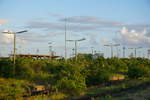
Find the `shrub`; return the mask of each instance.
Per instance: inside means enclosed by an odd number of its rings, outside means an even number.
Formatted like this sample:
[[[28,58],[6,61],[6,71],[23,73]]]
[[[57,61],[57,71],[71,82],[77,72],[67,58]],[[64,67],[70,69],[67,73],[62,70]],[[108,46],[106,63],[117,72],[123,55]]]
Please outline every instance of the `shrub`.
[[[112,73],[108,68],[108,66],[107,65],[103,65],[99,66],[101,65],[98,66],[94,65],[96,66],[92,65],[94,66],[90,66],[85,70],[89,70],[87,72],[86,80],[86,84],[89,86],[94,85],[98,85],[104,83],[108,81],[110,76]]]
[[[10,79],[6,79],[0,78],[0,99],[5,100],[15,100],[15,99],[20,97],[24,95],[23,94],[27,92],[27,88],[26,87],[29,83],[25,81],[19,80]]]
[[[150,68],[147,67],[142,64],[141,65],[133,66],[129,66],[127,74],[129,78],[137,78],[135,79],[142,77],[148,77],[150,74]]]
[[[9,60],[0,60],[0,77],[7,77],[5,78],[13,77],[13,65],[11,61]]]
[[[70,96],[76,95],[80,95],[80,93],[84,90],[86,86],[85,82],[85,78],[81,73],[80,66],[76,66],[68,63],[63,63],[65,64],[61,64],[54,67],[52,67],[51,73],[53,74],[53,78],[52,83],[58,90],[69,95]]]

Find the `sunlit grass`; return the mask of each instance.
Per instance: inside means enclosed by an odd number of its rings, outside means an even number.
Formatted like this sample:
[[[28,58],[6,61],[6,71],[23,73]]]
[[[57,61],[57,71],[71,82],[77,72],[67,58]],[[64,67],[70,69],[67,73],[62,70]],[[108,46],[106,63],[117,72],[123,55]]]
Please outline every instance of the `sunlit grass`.
[[[63,99],[67,97],[65,94],[58,92],[60,93],[55,93],[47,95],[40,95],[31,97],[26,100],[59,100]]]

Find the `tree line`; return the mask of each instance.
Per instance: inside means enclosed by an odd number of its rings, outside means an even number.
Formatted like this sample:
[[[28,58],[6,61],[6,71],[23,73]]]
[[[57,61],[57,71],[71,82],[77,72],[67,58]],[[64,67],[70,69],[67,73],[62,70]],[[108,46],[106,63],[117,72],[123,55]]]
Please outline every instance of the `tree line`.
[[[107,58],[107,59],[100,56],[96,58],[93,58],[93,55],[89,54],[78,54],[78,58],[77,62],[74,57],[66,60],[62,58],[63,59],[51,59],[53,60],[47,59],[35,59],[28,57],[18,57],[16,60],[15,75],[13,75],[13,63],[10,59],[0,60],[0,77],[3,78],[11,79],[12,78],[18,80],[24,80],[32,83],[46,85],[51,85],[52,88],[57,92],[61,92],[69,96],[76,96],[82,94],[83,91],[88,87],[103,84],[109,82],[112,75],[119,74],[124,75],[126,79],[140,79],[149,78],[150,76],[150,60],[141,58],[130,58],[132,59],[124,58],[120,59],[115,57],[113,58]],[[4,91],[6,86],[5,84],[1,84],[0,86],[0,90]],[[16,94],[19,93],[18,91]],[[8,92],[10,91],[5,91]],[[3,96],[5,95],[4,93]]]

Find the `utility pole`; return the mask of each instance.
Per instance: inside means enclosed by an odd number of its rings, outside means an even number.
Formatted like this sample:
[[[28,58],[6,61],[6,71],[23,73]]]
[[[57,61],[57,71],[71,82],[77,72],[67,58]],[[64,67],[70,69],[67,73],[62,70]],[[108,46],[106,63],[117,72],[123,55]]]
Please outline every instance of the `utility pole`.
[[[116,46],[117,51],[116,49],[117,54],[117,58],[119,58],[119,52],[120,52],[118,48],[118,46]]]
[[[77,41],[75,41],[75,55],[77,61]]]
[[[38,56],[39,54],[39,49],[36,49],[36,52]]]
[[[92,56],[94,53],[94,47],[91,47],[92,52]]]
[[[103,45],[106,46],[110,47],[111,51],[111,57],[113,57],[113,48],[115,45],[116,47],[121,45],[119,44],[114,44],[110,43],[112,44]]]
[[[5,30],[7,31],[3,31],[3,33],[8,34],[13,34],[14,35],[14,39],[12,40],[14,40],[13,53],[13,73],[15,76],[15,71],[16,57],[16,34],[20,34],[28,31],[26,30],[17,32],[13,32],[9,30]]]
[[[148,59],[150,59],[150,49],[148,49]]]
[[[123,47],[123,58],[125,58],[125,49],[127,48]]]
[[[133,49],[134,51],[134,53],[135,59],[137,54],[137,49],[139,49],[143,47],[138,47],[136,48],[130,48],[128,49]]]
[[[50,59],[52,59],[52,44],[51,46],[52,42],[47,43],[49,44],[49,51]]]
[[[67,18],[65,18],[65,61],[67,57],[67,46],[66,41],[67,43],[67,38],[66,34],[67,28],[66,23],[67,25]]]
[[[75,49],[73,47],[72,52],[72,56],[76,55],[75,54]]]
[[[14,54],[13,52],[14,56],[13,58],[14,64],[14,68],[15,66],[16,60],[15,62],[16,56],[16,33],[14,31]],[[15,67],[14,69],[14,76],[15,74]]]
[[[75,43],[75,58],[77,62],[77,42],[85,40],[85,38],[81,38],[83,39],[75,40],[68,40],[66,41],[73,42]]]

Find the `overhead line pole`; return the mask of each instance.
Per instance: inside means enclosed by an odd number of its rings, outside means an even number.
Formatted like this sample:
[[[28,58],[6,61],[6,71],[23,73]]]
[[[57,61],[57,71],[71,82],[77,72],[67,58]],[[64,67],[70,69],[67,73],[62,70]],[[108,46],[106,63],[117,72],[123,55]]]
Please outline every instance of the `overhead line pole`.
[[[14,32],[14,54],[13,55],[14,57],[13,57],[14,65],[15,65],[16,61],[15,60],[16,59],[16,33]],[[15,74],[15,70],[14,70],[14,74]],[[15,68],[14,68],[15,69]]]
[[[67,57],[67,46],[66,41],[67,43],[66,31],[67,30],[66,26],[67,22],[67,18],[65,18],[65,61]]]
[[[52,55],[53,57],[52,52],[52,44],[51,46],[52,42],[47,43],[49,44],[49,48],[50,60],[52,60]]]
[[[111,57],[113,57],[113,47],[116,46],[120,46],[120,44],[111,44],[113,43],[106,45],[103,46],[107,46],[111,48]]]
[[[77,61],[77,41],[75,41],[75,55]]]
[[[77,62],[77,42],[85,40],[85,38],[81,38],[83,39],[75,40],[68,40],[66,41],[73,42],[75,43],[75,58]]]
[[[125,58],[125,49],[127,48],[123,47],[123,58]]]
[[[139,49],[143,47],[138,47],[136,48],[128,48],[130,49],[134,49],[135,56],[134,54],[135,58],[136,58],[137,51],[136,53],[137,49]]]
[[[94,50],[93,52],[94,47],[91,47],[92,52],[91,52],[93,56]]]
[[[13,73],[15,76],[15,72],[16,58],[16,34],[18,34],[23,33],[28,31],[26,30],[17,32],[13,32],[9,30],[5,31],[2,33],[9,34],[13,34],[14,36],[14,43],[13,50],[14,48],[13,53]]]

